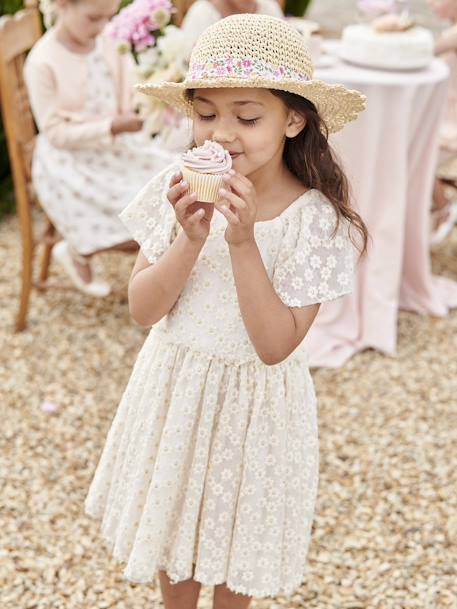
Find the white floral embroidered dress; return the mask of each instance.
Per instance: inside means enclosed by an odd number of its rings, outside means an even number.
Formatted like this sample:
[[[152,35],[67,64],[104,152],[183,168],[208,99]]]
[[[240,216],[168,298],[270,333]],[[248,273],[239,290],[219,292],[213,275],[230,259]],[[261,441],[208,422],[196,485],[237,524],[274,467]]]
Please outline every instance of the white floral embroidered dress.
[[[303,348],[298,348],[286,361],[274,366],[263,365],[250,342],[240,314],[225,235],[226,220],[216,210],[208,239],[185,288],[171,313],[152,329],[142,348],[115,417],[86,500],[86,512],[102,520],[102,532],[116,558],[126,563],[124,577],[137,582],[152,582],[158,569],[165,570],[175,583],[190,578],[195,563],[195,579],[208,586],[226,582],[230,590],[259,597],[292,593],[304,579],[318,480],[318,434],[315,392]],[[281,299],[290,306],[302,306],[335,298],[351,290],[354,251],[342,222],[335,238],[331,238],[336,218],[329,201],[315,189],[303,195],[274,220],[256,223],[255,235],[266,269]],[[178,168],[172,167],[153,179],[120,216],[152,265],[164,253],[179,230],[174,213],[165,196],[171,175]]]

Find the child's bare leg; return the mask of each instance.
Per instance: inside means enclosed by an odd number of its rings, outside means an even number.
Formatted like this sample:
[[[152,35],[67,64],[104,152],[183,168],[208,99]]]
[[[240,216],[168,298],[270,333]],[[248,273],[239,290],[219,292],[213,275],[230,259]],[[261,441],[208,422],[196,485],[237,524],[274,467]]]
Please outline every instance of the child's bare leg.
[[[93,276],[90,261],[93,255],[99,253],[110,251],[134,252],[138,251],[138,244],[134,241],[127,241],[114,246],[102,249],[89,255],[81,255],[74,252],[72,256],[74,265],[82,280],[86,283],[90,283]]]
[[[86,283],[90,283],[92,280],[92,270],[90,266],[90,261],[91,255],[72,255],[73,263],[78,273],[82,280]]]
[[[159,571],[159,578],[162,595],[164,603],[165,609],[196,609],[200,592],[201,584],[192,579],[187,580],[176,584],[171,584],[168,575],[163,571]]]
[[[228,589],[225,584],[221,584],[214,587],[213,604],[213,609],[248,609],[252,597],[235,593]]]

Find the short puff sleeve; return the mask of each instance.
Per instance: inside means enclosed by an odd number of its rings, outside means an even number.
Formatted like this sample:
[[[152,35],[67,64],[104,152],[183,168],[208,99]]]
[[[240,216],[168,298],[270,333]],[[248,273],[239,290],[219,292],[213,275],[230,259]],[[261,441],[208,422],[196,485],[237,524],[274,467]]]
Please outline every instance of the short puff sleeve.
[[[177,236],[179,227],[174,210],[167,198],[171,177],[180,169],[177,165],[173,164],[162,171],[149,181],[121,213],[119,217],[133,238],[140,246],[143,253],[149,262],[153,265],[163,255]]]
[[[340,219],[338,230],[334,233],[337,222],[336,212],[328,199],[317,190],[313,190],[304,197],[301,205],[288,216],[285,229],[273,275],[273,286],[281,299],[288,307],[300,307],[332,300],[352,291],[354,268],[355,248],[350,238],[348,222],[344,218]]]

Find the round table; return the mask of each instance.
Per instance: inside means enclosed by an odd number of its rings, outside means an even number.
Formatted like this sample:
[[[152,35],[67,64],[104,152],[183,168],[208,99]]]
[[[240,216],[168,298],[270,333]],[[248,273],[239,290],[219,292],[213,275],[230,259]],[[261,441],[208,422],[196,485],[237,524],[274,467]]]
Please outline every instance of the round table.
[[[313,326],[305,339],[312,366],[339,367],[356,352],[371,347],[392,356],[396,353],[398,309],[405,309],[424,314],[446,315],[449,308],[457,306],[457,284],[449,279],[432,276],[429,243],[429,227],[432,192],[439,145],[439,125],[445,106],[449,73],[446,63],[436,58],[426,70],[406,72],[392,72],[362,68],[336,60],[333,66],[316,69],[315,78],[331,83],[341,83],[367,95],[367,108],[358,119],[330,138],[350,181],[354,205],[366,222],[370,234],[369,255],[358,264],[353,294],[336,301],[323,304]],[[338,45],[326,43],[334,53]]]

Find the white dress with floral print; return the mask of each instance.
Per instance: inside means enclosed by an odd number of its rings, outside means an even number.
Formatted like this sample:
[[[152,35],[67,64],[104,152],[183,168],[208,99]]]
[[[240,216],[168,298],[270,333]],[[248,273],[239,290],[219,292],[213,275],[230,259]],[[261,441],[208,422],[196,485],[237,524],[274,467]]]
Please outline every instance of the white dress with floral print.
[[[124,576],[134,582],[151,582],[158,570],[166,570],[174,583],[190,578],[195,563],[195,579],[206,585],[225,583],[234,591],[259,597],[291,593],[303,582],[318,482],[318,431],[315,393],[302,346],[285,361],[269,367],[259,359],[249,339],[239,309],[227,243],[224,238],[226,219],[215,211],[210,234],[182,294],[168,315],[153,327],[139,355],[115,417],[86,500],[86,513],[102,520],[102,532],[116,558],[126,563]],[[334,238],[335,214],[330,203],[319,191],[312,190],[298,198],[276,219],[255,224],[255,237],[268,273],[281,300],[293,308],[336,298],[352,289],[353,247],[342,222]],[[149,183],[120,216],[152,265],[164,253],[179,231],[173,210],[166,198],[170,177],[177,167],[173,165]]]

